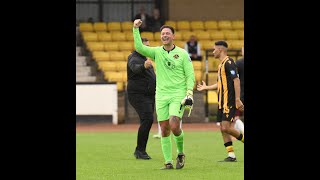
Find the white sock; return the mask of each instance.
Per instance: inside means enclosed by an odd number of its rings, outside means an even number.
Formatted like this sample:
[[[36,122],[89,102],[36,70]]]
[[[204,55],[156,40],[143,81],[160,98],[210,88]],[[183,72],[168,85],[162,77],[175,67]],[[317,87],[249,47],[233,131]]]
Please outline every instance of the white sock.
[[[234,152],[228,152],[228,156],[234,158],[236,157]]]

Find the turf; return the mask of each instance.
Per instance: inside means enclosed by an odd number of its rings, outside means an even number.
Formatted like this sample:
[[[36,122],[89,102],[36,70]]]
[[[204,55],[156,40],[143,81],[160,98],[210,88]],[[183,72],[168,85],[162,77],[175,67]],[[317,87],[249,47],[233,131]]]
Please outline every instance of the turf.
[[[225,150],[220,132],[185,132],[185,148],[186,160],[185,167],[180,170],[158,170],[163,166],[164,161],[161,149],[160,139],[156,139],[152,138],[153,132],[150,133],[149,141],[147,147],[147,152],[153,158],[150,160],[136,160],[133,154],[136,144],[136,139],[137,133],[133,132],[101,133],[77,133],[76,140],[76,180],[100,180],[123,179],[157,179],[161,180],[166,179],[181,179],[185,180],[192,179],[244,180],[244,143],[237,141],[233,142],[235,152],[238,162],[217,162],[228,156]],[[175,159],[177,155],[174,141],[172,139],[173,145],[173,158],[175,167]]]

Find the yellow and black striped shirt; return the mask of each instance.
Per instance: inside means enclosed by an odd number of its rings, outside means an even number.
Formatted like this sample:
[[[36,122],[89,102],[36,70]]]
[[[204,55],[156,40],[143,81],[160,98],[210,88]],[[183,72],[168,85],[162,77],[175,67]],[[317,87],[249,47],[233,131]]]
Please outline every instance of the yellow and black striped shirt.
[[[220,62],[218,70],[218,87],[217,91],[218,95],[218,109],[223,109],[223,113],[229,113],[229,109],[233,107],[235,107],[235,95],[234,84],[233,79],[238,77],[237,69],[235,63],[233,59],[227,56]]]

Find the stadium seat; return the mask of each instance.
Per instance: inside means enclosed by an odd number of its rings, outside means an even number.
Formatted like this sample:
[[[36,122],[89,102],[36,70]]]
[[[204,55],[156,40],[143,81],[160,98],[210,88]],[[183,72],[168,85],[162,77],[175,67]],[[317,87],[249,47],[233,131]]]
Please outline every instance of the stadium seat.
[[[202,71],[202,62],[200,61],[192,61],[192,62],[194,69],[194,70],[198,70]]]
[[[244,45],[244,41],[242,40],[230,40],[228,41],[231,47],[230,50],[231,48],[234,49],[241,49]]]
[[[201,50],[212,49],[214,45],[214,42],[210,40],[201,40],[203,41],[199,41],[201,46]],[[205,57],[205,54],[204,55]]]
[[[149,41],[151,47],[160,46],[162,45],[161,41],[159,40],[155,41]]]
[[[104,51],[104,43],[100,42],[87,42],[87,44],[86,44],[88,49],[91,51]]]
[[[134,50],[134,46],[133,42],[123,41],[119,42],[118,41],[119,51],[133,51]]]
[[[98,37],[97,33],[93,32],[83,32],[82,35],[85,42],[97,42],[98,41]]]
[[[94,30],[92,23],[83,23],[85,22],[79,24],[79,31],[82,32],[93,32]]]
[[[238,34],[239,40],[244,40],[244,30],[235,30]]]
[[[191,21],[190,23],[191,29],[192,31],[199,30],[205,30],[203,21]]]
[[[219,30],[232,30],[232,28],[233,30],[232,25],[230,20],[221,20],[219,21],[218,22],[218,26]]]
[[[182,33],[183,32],[177,31],[176,31],[174,35],[175,39],[174,37],[174,40],[183,40]],[[160,39],[160,38],[159,37],[159,39]]]
[[[147,38],[149,41],[154,40],[154,36],[153,32],[141,32],[140,35],[142,38]]]
[[[178,21],[176,22],[177,26],[177,30],[179,31],[184,30],[191,31],[190,24],[190,22],[188,21]]]
[[[104,22],[95,22],[93,25],[94,31],[97,32],[106,32],[107,30],[107,24]]]
[[[208,75],[208,84],[211,85],[217,83],[218,73],[216,72],[209,72]]]
[[[120,22],[109,22],[108,24],[107,22],[109,32],[121,32],[121,26]]]
[[[121,28],[122,32],[131,32],[132,34],[133,22],[129,21],[123,21],[125,22],[121,22]]]
[[[186,42],[184,41],[174,40],[174,44],[179,47],[183,49],[184,49],[185,45]]]
[[[127,31],[123,32],[125,33],[126,42],[127,41],[133,42],[134,40],[132,30],[131,31]]]
[[[106,77],[108,81],[113,82],[123,82],[122,72],[111,71],[109,72],[105,72],[105,79]]]
[[[214,90],[209,90],[208,93],[208,103],[211,104],[217,104],[218,102],[218,96],[216,91]]]
[[[108,52],[102,51],[94,51],[92,52],[93,60],[94,58],[97,62],[100,61],[109,61],[110,59],[110,54]]]
[[[225,37],[223,31],[209,31],[209,32],[211,39],[212,40],[216,41],[217,40],[225,40]]]
[[[118,62],[112,61],[98,61],[98,65],[101,70],[106,71],[114,71],[116,69],[117,65]]]
[[[232,26],[234,30],[244,30],[244,21],[242,20],[233,20],[235,21],[231,21]]]
[[[124,89],[125,84],[124,86],[125,83],[123,82],[117,82],[117,90],[119,91],[123,91]]]
[[[154,39],[155,41],[159,41],[161,38],[161,33],[159,32],[154,32]]]
[[[224,35],[226,40],[238,40],[239,38],[238,32],[233,30],[223,30]]]
[[[120,50],[119,45],[117,42],[105,42],[104,45],[104,50],[107,51],[119,51]]]
[[[205,40],[211,40],[211,37],[209,33],[205,31],[198,31],[197,30],[196,35],[198,41]]]
[[[114,68],[118,71],[127,71],[127,61],[120,61],[116,63],[116,68]]]
[[[166,20],[165,25],[172,26],[176,31],[177,29],[176,30],[177,26],[176,21],[167,21]]]
[[[217,21],[212,21],[214,20],[210,21],[206,21],[204,22],[204,26],[205,30],[218,30],[218,25]]]
[[[108,41],[112,41],[111,34],[112,33],[104,32],[97,32],[98,37],[98,41],[103,42]]]
[[[116,51],[112,51],[111,53],[110,51],[110,60],[115,61],[126,61],[127,59],[127,58],[123,52]]]
[[[196,83],[200,83],[202,80],[202,71],[200,70],[194,70]]]
[[[114,31],[115,32],[111,32],[112,41],[126,41],[127,39],[126,38],[126,34],[122,32]]]
[[[191,35],[196,35],[195,32],[189,31],[182,31],[182,39],[183,37],[182,41],[183,40],[186,42],[189,40]]]

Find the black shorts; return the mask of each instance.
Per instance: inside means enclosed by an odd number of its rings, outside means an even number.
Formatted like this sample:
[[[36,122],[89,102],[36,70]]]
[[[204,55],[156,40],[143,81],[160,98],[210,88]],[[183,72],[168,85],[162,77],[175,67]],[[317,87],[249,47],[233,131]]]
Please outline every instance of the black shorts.
[[[223,110],[224,109],[218,109],[217,118],[217,122],[226,121],[234,122],[234,120],[236,112],[236,108],[234,107],[232,108],[230,108],[228,113],[224,113]]]

